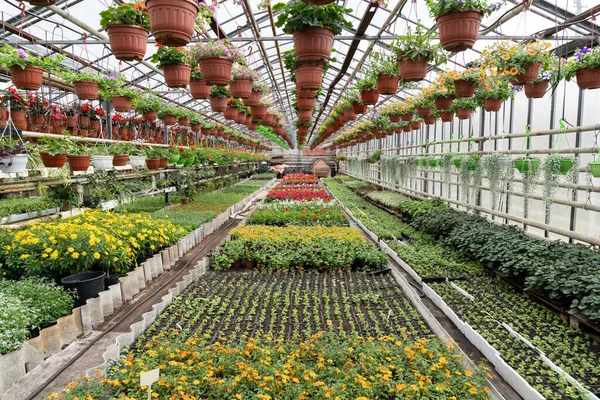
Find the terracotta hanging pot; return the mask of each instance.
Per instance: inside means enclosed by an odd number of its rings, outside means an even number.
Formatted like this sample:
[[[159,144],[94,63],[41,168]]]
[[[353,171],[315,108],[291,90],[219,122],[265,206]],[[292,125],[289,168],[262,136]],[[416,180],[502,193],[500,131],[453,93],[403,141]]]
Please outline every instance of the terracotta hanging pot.
[[[321,6],[333,3],[333,2],[337,0],[301,0],[302,2],[312,4]]]
[[[149,170],[155,170],[159,169],[160,165],[160,159],[158,158],[154,159],[146,159],[146,165]]]
[[[351,109],[346,109],[344,112],[344,116],[347,122],[348,121],[352,121],[356,119],[357,117],[356,113]]]
[[[79,126],[86,127],[86,128],[89,127],[90,123],[90,118],[87,116],[80,116],[79,119]]]
[[[191,130],[195,132],[199,132],[201,129],[201,124],[199,123],[195,124],[192,124],[191,126]]]
[[[401,119],[400,115],[389,115],[389,118],[391,122],[396,123],[401,121]]]
[[[257,127],[258,124],[254,122],[252,123],[248,126],[248,128],[249,130],[254,131],[258,128]]]
[[[412,130],[417,130],[421,129],[421,122],[419,121],[414,121],[416,122],[412,122],[411,125],[410,124]]]
[[[199,62],[200,67],[203,79],[210,85],[226,86],[230,83],[233,61],[227,57],[202,57]]]
[[[434,101],[436,109],[441,110],[445,110],[449,109],[452,105],[452,98],[450,97],[437,97]]]
[[[235,118],[235,122],[241,124],[245,124],[246,120],[246,114],[244,113],[239,113],[239,111]]]
[[[293,32],[294,48],[295,48],[298,61],[302,62],[327,61],[330,57],[333,41],[334,33],[332,29],[313,26],[303,30],[297,30]]]
[[[432,114],[424,117],[423,116],[424,121],[423,122],[427,125],[432,125],[435,123],[436,119],[436,117]]]
[[[298,109],[301,110],[312,110],[314,106],[315,100],[314,98],[306,98],[298,97],[297,100]]]
[[[402,127],[400,126],[398,126],[393,129],[394,133],[398,133],[402,132]]]
[[[457,79],[454,83],[455,87],[455,92],[457,97],[466,98],[473,97],[475,93],[476,88],[473,84],[465,80],[461,79]]]
[[[227,105],[228,99],[225,97],[210,97],[210,105],[213,112],[223,112],[227,109]]]
[[[298,119],[300,123],[306,124],[310,123],[310,122],[312,118],[312,110],[308,110],[304,111],[300,110],[298,112]]]
[[[94,82],[86,81],[78,81],[73,83],[74,87],[76,96],[81,100],[96,100],[99,96],[99,87],[98,83]]]
[[[156,120],[158,112],[154,110],[152,110],[150,111],[144,112],[142,115],[142,120],[145,121],[152,121]]]
[[[399,83],[399,76],[390,75],[385,73],[380,73],[377,80],[376,85],[377,89],[380,94],[387,95],[392,95],[396,93],[398,89]]]
[[[54,5],[56,2],[56,0],[27,0],[31,5],[36,6],[47,6]]]
[[[148,11],[150,21],[150,25],[153,35],[159,43],[169,46],[184,46],[191,41],[194,31],[196,16],[199,10],[197,1],[193,0],[146,0],[146,4]]]
[[[318,90],[321,85],[322,81],[323,73],[323,65],[309,64],[303,64],[305,65],[300,65],[295,69],[296,81],[296,86],[301,88],[305,90]]]
[[[165,84],[170,88],[185,88],[190,82],[191,70],[191,66],[186,64],[176,63],[173,63],[164,65],[163,69]]]
[[[223,114],[223,117],[228,120],[235,120],[235,119],[238,114],[238,109],[235,107],[228,106]]]
[[[576,81],[578,86],[582,89],[596,89],[600,88],[600,66],[595,68],[586,68],[580,69],[576,71]]]
[[[68,160],[70,169],[73,171],[87,171],[90,165],[90,155],[68,155]]]
[[[300,126],[296,129],[298,130],[298,135],[300,136],[304,136],[304,137],[308,134],[309,128],[310,127],[304,126]]]
[[[479,11],[475,10],[469,11],[456,11],[441,15],[436,20],[438,25],[440,45],[446,50],[453,52],[459,52],[473,47],[478,38],[480,26],[483,14]]]
[[[412,121],[413,117],[414,117],[413,113],[406,113],[404,114],[400,114],[400,119],[405,122],[409,122]]]
[[[189,126],[190,122],[190,118],[184,117],[180,117],[182,118],[178,118],[177,123],[181,126]]]
[[[407,124],[402,127],[402,131],[408,133],[409,131],[410,133],[412,129],[410,124]]]
[[[524,92],[527,98],[542,98],[546,92],[548,88],[549,84],[549,80],[545,80],[541,81],[528,83],[524,85]]]
[[[400,77],[403,81],[410,82],[415,82],[420,81],[424,79],[427,73],[428,59],[424,57],[420,56],[413,60],[406,56],[402,56],[399,62]]]
[[[34,126],[40,127],[44,125],[45,123],[45,118],[44,114],[31,114],[29,117],[31,124]]]
[[[77,118],[74,116],[67,116],[66,119],[66,126],[69,127],[73,127],[77,126]],[[13,119],[14,121],[14,116]]]
[[[127,112],[131,110],[132,103],[132,99],[130,97],[122,96],[113,96],[112,99],[113,108],[117,111],[120,112]]]
[[[485,111],[492,112],[496,112],[500,110],[502,105],[503,101],[504,100],[500,99],[486,98],[488,99],[483,99],[483,106],[485,110]]]
[[[177,119],[175,115],[165,115],[162,119],[165,125],[174,125],[177,123]],[[123,134],[122,132],[121,134]],[[125,133],[126,135],[126,132]]]
[[[296,89],[296,93],[297,97],[315,98],[317,94],[318,90],[313,90],[303,89],[297,86]]]
[[[523,85],[527,83],[533,82],[537,79],[539,70],[541,64],[539,61],[534,63],[530,63],[524,66],[524,72],[518,74],[511,78],[511,83],[514,85]]]
[[[26,90],[37,90],[41,87],[43,79],[43,68],[34,66],[26,66],[24,70],[19,66],[14,65],[10,67],[11,78],[14,85],[17,89]]]
[[[456,112],[457,117],[462,120],[467,119],[468,119],[471,117],[473,110],[469,108],[463,108],[457,107]]]
[[[379,92],[375,89],[371,89],[369,90],[363,90],[361,93],[361,98],[363,102],[364,105],[373,105],[377,103],[379,96]]]
[[[433,113],[433,109],[430,107],[417,107],[416,110],[416,112],[419,116],[424,117],[431,115]]]
[[[264,125],[272,127],[275,126],[276,122],[275,119],[275,115],[270,113],[266,113],[265,117],[261,121]]]
[[[159,161],[159,168],[164,169],[168,167],[168,158],[160,158]]]
[[[62,168],[66,162],[67,154],[58,154],[53,156],[46,152],[40,152],[40,156],[44,167],[49,168]]]
[[[262,92],[255,91],[253,90],[249,98],[243,99],[243,104],[249,107],[254,106],[259,104],[262,96]]]
[[[368,105],[357,103],[359,102],[353,102],[352,104],[352,108],[355,113],[358,114],[362,114],[366,112],[368,108]]]
[[[109,38],[111,50],[116,59],[124,61],[142,61],[146,52],[149,32],[141,26],[128,24],[114,24],[109,26],[106,29]]]
[[[114,155],[113,160],[112,162],[113,166],[126,166],[127,162],[128,162],[129,156],[126,154],[121,154],[117,155]]]
[[[190,80],[189,87],[190,91],[190,95],[195,99],[206,99],[210,96],[211,88],[204,80]]]
[[[97,131],[99,131],[100,127],[100,121],[98,120],[91,120],[89,126],[90,130]]]
[[[441,111],[440,113],[440,117],[443,123],[444,122],[452,122],[454,118],[454,113],[451,111]]]
[[[245,122],[242,122],[247,126],[249,126],[252,122],[252,116],[250,114],[246,114],[246,118]]]
[[[230,92],[233,98],[237,98],[246,99],[250,97],[252,93],[252,81],[248,79],[234,79],[229,82]]]
[[[257,105],[249,107],[251,108],[251,115],[253,119],[264,119],[267,113],[267,106],[265,105]]]
[[[128,135],[128,128],[126,127],[120,127],[119,130],[119,135],[121,139],[122,140],[126,140],[126,139]],[[168,125],[170,124],[165,124]],[[169,122],[171,122],[170,120]],[[174,122],[173,123],[174,125]]]

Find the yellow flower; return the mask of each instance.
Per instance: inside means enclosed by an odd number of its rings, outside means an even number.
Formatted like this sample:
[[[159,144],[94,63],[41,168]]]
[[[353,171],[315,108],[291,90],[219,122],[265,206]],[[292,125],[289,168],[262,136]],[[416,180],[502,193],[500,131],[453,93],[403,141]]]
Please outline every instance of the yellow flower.
[[[50,257],[52,260],[56,260],[58,257],[58,251],[56,250],[54,250],[50,256]]]
[[[96,259],[96,260],[101,258],[101,255],[97,252],[96,251],[93,255],[93,258]]]
[[[512,67],[510,70],[510,75],[513,75],[514,76],[518,74],[518,71],[516,67]]]
[[[528,51],[528,55],[531,55],[532,56],[537,54],[537,51],[533,49],[529,49]]]
[[[474,395],[478,394],[477,393],[477,389],[472,387],[472,388],[469,389],[469,392]]]
[[[71,253],[73,254],[71,255],[73,259],[78,259],[79,257],[79,253],[77,252],[73,252],[75,253]]]
[[[508,54],[503,54],[501,57],[502,59],[506,61],[510,60],[510,55]]]

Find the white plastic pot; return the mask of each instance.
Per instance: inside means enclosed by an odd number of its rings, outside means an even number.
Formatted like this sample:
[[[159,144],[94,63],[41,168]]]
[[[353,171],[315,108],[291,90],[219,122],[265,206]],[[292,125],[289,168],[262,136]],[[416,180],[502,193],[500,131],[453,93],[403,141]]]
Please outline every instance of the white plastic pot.
[[[91,162],[94,167],[98,169],[105,170],[111,170],[113,167],[112,163],[113,159],[113,156],[100,156],[96,155],[91,157]]]
[[[25,172],[27,168],[28,158],[28,154],[22,154],[13,156],[0,159],[0,165],[2,173],[21,173]]]
[[[129,161],[130,165],[134,168],[139,167],[144,167],[145,165],[146,156],[129,156]]]

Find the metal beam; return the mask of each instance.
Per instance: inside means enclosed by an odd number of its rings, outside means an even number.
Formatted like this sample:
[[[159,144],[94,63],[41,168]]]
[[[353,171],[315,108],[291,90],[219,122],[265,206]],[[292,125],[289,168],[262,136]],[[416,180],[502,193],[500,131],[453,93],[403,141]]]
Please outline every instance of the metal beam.
[[[286,96],[289,109],[290,113],[292,112],[292,108],[290,99],[289,94],[287,90],[287,84],[285,74],[284,67],[281,55],[280,47],[278,42],[275,42],[276,49],[282,77],[283,84],[286,91]],[[268,12],[272,29],[273,35],[275,36],[277,35],[274,18],[271,5],[269,2],[268,7]]]

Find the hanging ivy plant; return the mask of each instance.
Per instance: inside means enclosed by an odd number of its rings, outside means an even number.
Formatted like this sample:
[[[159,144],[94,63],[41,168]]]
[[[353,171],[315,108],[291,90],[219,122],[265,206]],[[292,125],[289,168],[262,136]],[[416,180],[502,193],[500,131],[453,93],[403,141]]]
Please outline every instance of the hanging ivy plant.
[[[551,214],[552,198],[556,190],[561,175],[566,175],[566,180],[571,183],[576,183],[578,170],[578,158],[573,156],[567,156],[555,153],[548,155],[543,164],[543,172],[544,176],[543,185],[543,198],[545,209],[545,222],[549,223]]]
[[[447,193],[446,197],[450,198],[451,194],[451,174],[453,165],[453,160],[456,156],[455,153],[445,153],[441,159],[442,177]]]

